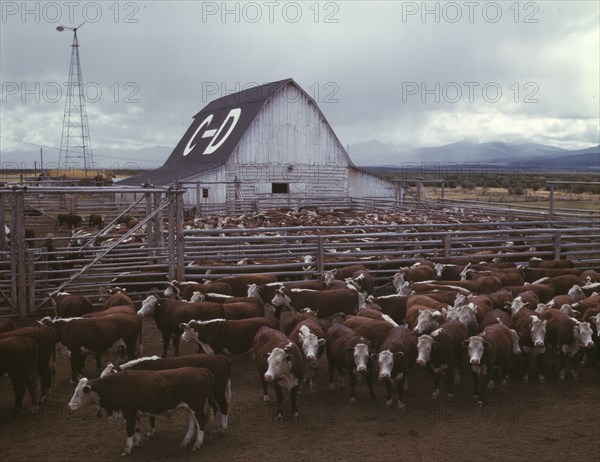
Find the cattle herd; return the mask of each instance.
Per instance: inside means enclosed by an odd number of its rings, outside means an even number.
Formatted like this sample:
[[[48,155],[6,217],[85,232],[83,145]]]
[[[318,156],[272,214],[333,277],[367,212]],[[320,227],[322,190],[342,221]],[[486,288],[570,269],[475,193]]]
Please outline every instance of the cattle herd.
[[[156,416],[184,407],[188,414],[188,427],[181,445],[200,449],[206,431],[217,425],[223,433],[228,427],[228,414],[236,384],[231,382],[231,356],[251,353],[257,369],[256,387],[265,402],[271,402],[271,383],[275,393],[275,414],[280,421],[287,415],[300,419],[299,398],[309,400],[316,392],[319,366],[328,367],[328,389],[342,394],[345,380],[349,379],[349,403],[357,403],[356,387],[366,385],[371,400],[376,401],[375,381],[385,384],[385,408],[405,409],[404,393],[411,370],[419,368],[431,371],[431,399],[439,399],[441,381],[448,398],[452,399],[463,375],[471,376],[473,398],[479,406],[494,398],[486,393],[496,384],[505,386],[509,374],[527,382],[533,370],[538,381],[544,383],[546,375],[556,373],[559,381],[576,379],[581,363],[599,361],[600,275],[593,270],[579,271],[570,260],[542,260],[534,258],[525,264],[489,262],[421,261],[409,267],[399,268],[392,280],[393,294],[374,296],[374,279],[365,266],[353,265],[327,271],[320,280],[278,281],[274,274],[262,273],[227,276],[204,282],[170,281],[161,294],[149,294],[135,303],[122,288],[109,288],[100,312],[85,296],[64,292],[51,294],[56,315],[38,320],[35,326],[17,328],[12,321],[0,318],[0,375],[9,374],[15,393],[13,416],[20,415],[26,389],[30,396],[33,411],[51,392],[56,354],[67,354],[74,392],[67,407],[72,411],[91,404],[99,414],[120,415],[125,419],[127,439],[123,454],[128,455],[141,443],[141,419],[150,416],[149,439],[156,435]],[[142,319],[152,317],[163,342],[162,357],[143,355]],[[85,356],[94,355],[99,378],[86,379]],[[198,354],[180,355],[180,341],[198,344]],[[110,355],[111,362],[102,366],[102,355]],[[284,402],[288,396],[291,408],[288,414]]]

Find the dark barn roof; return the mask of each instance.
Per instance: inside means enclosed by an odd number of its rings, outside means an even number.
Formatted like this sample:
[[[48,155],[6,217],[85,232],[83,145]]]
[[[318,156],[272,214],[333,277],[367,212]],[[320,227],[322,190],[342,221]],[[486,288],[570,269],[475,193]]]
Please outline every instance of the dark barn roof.
[[[289,83],[294,82],[291,78],[258,86],[214,100],[195,115],[192,123],[163,166],[155,170],[135,175],[118,183],[122,185],[139,185],[148,181],[155,186],[162,186],[209,171],[225,163],[239,143],[249,126],[269,99]]]

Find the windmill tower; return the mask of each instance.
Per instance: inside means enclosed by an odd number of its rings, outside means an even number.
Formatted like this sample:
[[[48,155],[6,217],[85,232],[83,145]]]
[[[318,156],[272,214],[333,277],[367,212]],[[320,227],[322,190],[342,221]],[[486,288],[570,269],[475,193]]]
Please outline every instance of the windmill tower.
[[[77,27],[58,26],[56,29],[61,32],[66,29],[73,31],[73,38],[68,83],[63,122],[59,160],[59,168],[70,169],[83,169],[86,173],[93,168],[92,146],[90,137],[81,69],[77,31],[83,24]]]

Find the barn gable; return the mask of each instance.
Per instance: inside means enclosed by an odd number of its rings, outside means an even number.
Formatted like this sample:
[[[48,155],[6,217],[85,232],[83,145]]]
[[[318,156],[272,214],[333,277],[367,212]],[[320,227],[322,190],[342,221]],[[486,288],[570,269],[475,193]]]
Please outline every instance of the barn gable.
[[[292,78],[251,88],[213,101],[194,116],[194,120],[163,166],[153,171],[134,176],[120,183],[134,186],[148,181],[155,185],[168,185],[178,180],[185,181],[187,188],[195,188],[186,194],[186,203],[231,203],[238,200],[272,199],[278,202],[293,199],[334,197],[340,199],[351,197],[394,197],[394,185],[389,181],[355,167],[345,149],[314,100]]]

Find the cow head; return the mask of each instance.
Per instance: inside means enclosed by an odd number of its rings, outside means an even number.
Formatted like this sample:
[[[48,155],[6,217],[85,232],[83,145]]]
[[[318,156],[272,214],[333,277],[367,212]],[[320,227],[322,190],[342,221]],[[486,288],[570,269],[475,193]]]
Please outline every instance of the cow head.
[[[426,334],[438,328],[440,324],[440,320],[443,315],[440,311],[436,310],[435,311],[427,310],[419,310],[419,314],[417,320],[416,326],[413,329],[415,333],[420,334]]]
[[[594,345],[592,338],[593,333],[589,322],[578,322],[574,327],[574,339],[577,344],[584,348],[592,348]]]
[[[436,342],[433,336],[425,334],[420,336],[417,343],[418,355],[416,362],[417,366],[423,367],[427,365],[431,359],[434,350],[436,346]]]
[[[544,347],[544,341],[546,333],[546,327],[547,321],[545,320],[543,321],[536,316],[531,316],[531,327],[530,334],[532,342],[536,348],[540,348]]]
[[[139,317],[145,317],[154,315],[155,310],[158,305],[158,300],[155,295],[151,295],[145,299],[142,303],[142,307],[137,313]]]
[[[456,296],[453,307],[456,308],[458,308],[463,305],[467,302],[467,298],[465,294],[461,293],[460,293]]]
[[[164,292],[164,296],[167,298],[178,298],[180,297],[180,293],[179,282],[175,280],[170,281],[172,282],[167,282],[167,287]]]
[[[463,346],[467,348],[469,360],[470,364],[475,366],[480,365],[485,349],[490,347],[490,343],[480,336],[473,336],[463,342]]]
[[[335,278],[333,271],[325,271],[324,275],[323,276],[324,279],[323,279],[325,286],[329,285]]]
[[[510,306],[511,314],[513,316],[519,312],[520,310],[528,305],[528,302],[523,302],[523,300],[521,296],[517,296],[517,297],[513,299],[513,301]]]
[[[374,360],[377,361],[378,365],[379,372],[378,376],[380,381],[392,379],[392,372],[394,365],[394,361],[405,355],[403,352],[397,352],[393,353],[389,350],[382,350],[379,354],[375,354],[370,357]]]
[[[571,308],[572,307],[568,304],[563,304],[559,310],[560,311],[568,316],[572,317],[576,317],[580,315],[580,312]]]
[[[356,281],[351,277],[348,277],[344,279],[344,282],[347,284],[348,288],[356,290],[360,295],[362,288],[358,282]]]
[[[99,395],[95,392],[92,389],[87,378],[81,378],[68,405],[70,410],[75,410],[89,404],[93,404],[99,407],[100,400]]]
[[[401,289],[405,288],[404,287],[405,282],[404,275],[402,272],[398,272],[394,274],[392,282],[395,289],[397,293],[400,293]]]
[[[102,372],[100,376],[100,378],[103,378],[117,372],[113,363],[109,362],[105,368]]]
[[[257,284],[253,283],[253,284],[248,285],[247,297],[253,297],[259,299],[261,299],[260,293],[260,289]]]
[[[582,289],[579,285],[575,285],[568,291],[567,295],[571,297],[575,303],[576,302],[583,300],[585,298],[586,298],[585,294]]]
[[[440,280],[438,279],[442,279],[442,275],[444,267],[444,265],[440,263],[436,263],[434,266],[435,275],[435,279]]]
[[[299,339],[301,346],[302,352],[307,361],[311,362],[316,362],[319,356],[318,354],[319,348],[325,345],[325,339],[319,338],[313,333],[310,330],[307,326],[302,326],[299,331]]]
[[[472,326],[478,324],[476,316],[477,312],[476,306],[472,302],[459,308],[458,313],[458,318],[459,322],[468,326]]]
[[[181,336],[181,340],[185,342],[198,341],[199,337],[198,332],[191,326],[197,322],[193,320],[187,323],[182,323],[178,326],[184,331]]]
[[[293,356],[283,349],[278,347],[273,349],[270,353],[263,353],[267,361],[267,370],[264,375],[265,382],[270,382],[275,381],[285,376],[289,376],[292,370],[293,365],[292,362]]]
[[[203,302],[207,299],[206,298],[205,294],[199,291],[194,291],[192,297],[191,295],[190,302],[196,303],[194,302]]]
[[[358,343],[353,347],[349,347],[348,351],[353,354],[354,363],[355,367],[353,372],[357,374],[362,375],[366,374],[368,370],[368,363],[370,355],[369,346],[369,342],[365,341],[364,343]]]
[[[406,296],[411,295],[415,293],[412,289],[412,285],[409,281],[405,281],[402,285],[397,291],[397,295],[404,296]]]
[[[275,295],[271,301],[271,304],[275,307],[286,307],[291,309],[291,301],[290,297],[286,294],[283,287],[281,287],[276,291]]]

